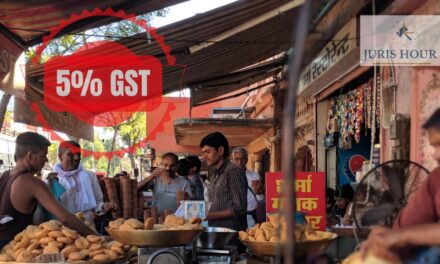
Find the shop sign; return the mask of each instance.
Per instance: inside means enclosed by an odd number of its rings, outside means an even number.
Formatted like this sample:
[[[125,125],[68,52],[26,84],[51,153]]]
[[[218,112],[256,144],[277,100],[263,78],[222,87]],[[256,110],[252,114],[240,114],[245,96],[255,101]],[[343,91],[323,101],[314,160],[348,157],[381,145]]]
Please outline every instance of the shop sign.
[[[328,70],[333,67],[344,57],[351,51],[356,48],[357,44],[357,28],[356,17],[349,21],[334,37],[318,54],[314,60],[302,71],[300,76],[298,92],[301,93]]]
[[[325,174],[322,172],[297,172],[295,184],[296,190],[296,211],[305,213],[305,217],[309,225],[315,229],[325,230],[326,226],[326,214],[325,191]],[[278,209],[284,205],[281,196],[283,188],[283,177],[282,172],[268,172],[266,175],[266,212],[268,213],[277,212]]]

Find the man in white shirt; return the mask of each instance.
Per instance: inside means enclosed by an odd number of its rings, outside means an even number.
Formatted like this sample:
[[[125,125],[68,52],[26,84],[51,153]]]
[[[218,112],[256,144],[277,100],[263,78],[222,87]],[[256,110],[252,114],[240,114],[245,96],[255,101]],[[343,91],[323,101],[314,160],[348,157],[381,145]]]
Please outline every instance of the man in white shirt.
[[[248,153],[246,149],[242,147],[235,147],[232,152],[232,162],[236,165],[245,170],[248,184],[247,199],[247,214],[248,226],[249,228],[255,225],[257,217],[256,218],[257,200],[257,188],[254,188],[257,184],[260,180],[260,177],[258,173],[247,169],[246,165],[248,161]],[[256,181],[257,183],[252,183]]]
[[[66,209],[73,214],[80,213],[84,215],[85,221],[93,225],[94,214],[102,215],[109,211],[109,210],[116,209],[117,205],[112,202],[104,202],[102,191],[98,182],[97,176],[93,172],[85,170],[81,163],[81,146],[75,141],[65,141],[60,143],[58,154],[59,162],[55,164],[54,169],[56,175],[53,175],[59,183],[64,189],[60,197],[56,197],[64,207]]]

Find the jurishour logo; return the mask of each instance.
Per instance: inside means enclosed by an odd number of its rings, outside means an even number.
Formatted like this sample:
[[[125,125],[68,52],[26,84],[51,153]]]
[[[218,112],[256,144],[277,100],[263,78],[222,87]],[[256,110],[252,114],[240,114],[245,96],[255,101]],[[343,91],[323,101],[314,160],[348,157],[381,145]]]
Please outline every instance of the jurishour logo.
[[[363,60],[378,59],[437,59],[438,54],[436,50],[430,50],[432,49],[426,50],[404,49],[400,50],[388,49],[383,49],[367,50],[369,49],[365,50],[364,49]]]
[[[403,27],[400,27],[398,31],[396,33],[401,39],[404,36],[406,36],[407,39],[411,41],[413,39],[410,36],[410,34],[412,34],[415,32],[410,32],[406,26],[404,22],[402,26]]]

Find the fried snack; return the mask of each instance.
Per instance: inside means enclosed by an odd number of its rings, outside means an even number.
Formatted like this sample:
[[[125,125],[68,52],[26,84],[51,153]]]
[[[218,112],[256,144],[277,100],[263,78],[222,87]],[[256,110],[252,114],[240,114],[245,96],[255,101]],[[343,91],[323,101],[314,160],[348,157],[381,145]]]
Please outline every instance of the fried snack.
[[[13,252],[13,255],[16,260],[20,254],[24,251],[26,250],[23,248],[19,248],[19,249]]]
[[[185,222],[186,221],[182,218],[175,216],[177,215],[171,214],[165,218],[164,225],[167,227],[176,227],[184,224]]]
[[[281,219],[279,215],[280,214],[268,214],[267,216],[269,220],[269,221],[274,228],[278,228],[281,224],[281,228],[283,229],[286,228],[286,221],[285,217],[281,216]]]
[[[7,253],[1,253],[0,256],[0,262],[9,262],[14,261],[14,257],[11,255]]]
[[[366,258],[362,258],[360,252],[356,252],[347,257],[342,263],[343,264],[402,264],[402,262],[398,259],[386,259],[380,258],[376,256],[370,252],[369,251],[365,257]]]
[[[109,259],[109,257],[105,254],[97,254],[99,255],[95,255],[93,258],[94,261],[108,261]]]
[[[61,222],[57,220],[51,220],[48,222],[51,222],[55,224],[59,227],[63,226]]]
[[[176,229],[187,230],[189,229],[192,230],[202,229],[202,226],[199,224],[197,224],[185,223],[184,225],[176,227],[178,228]]]
[[[109,250],[105,250],[105,254],[109,257],[110,260],[115,260],[119,258],[118,252],[117,254],[115,251]]]
[[[147,230],[153,230],[155,222],[154,218],[150,217],[149,218],[148,217],[144,223],[144,229]]]
[[[194,217],[190,219],[189,222],[191,224],[200,224],[202,223],[202,219],[197,217]]]
[[[39,239],[38,240],[47,236],[47,234],[51,231],[41,228],[37,229],[39,230],[34,231],[33,235],[35,239]]]
[[[23,237],[23,233],[22,232],[18,233],[14,238],[14,241],[18,241],[17,242],[21,240]]]
[[[62,249],[64,246],[64,244],[60,242],[56,241],[51,241],[53,242],[50,242],[49,241],[48,246],[54,246],[60,249]]]
[[[19,242],[13,246],[13,251],[15,252],[20,249],[26,249],[30,244],[30,240],[28,239],[23,239],[21,240],[23,241]]]
[[[32,260],[35,256],[31,251],[27,251],[26,250],[22,251],[22,252],[18,254],[16,258],[17,262],[32,262]]]
[[[45,237],[43,238],[42,238],[38,241],[42,244],[48,244],[53,241],[55,241],[54,238],[50,237]]]
[[[238,234],[239,234],[239,238],[242,240],[247,240],[249,236],[247,232],[243,231],[239,231]]]
[[[79,236],[77,232],[73,230],[66,227],[63,227],[61,230],[61,231],[65,237],[72,239],[72,240],[76,240],[78,237]]]
[[[87,257],[83,255],[79,252],[73,252],[68,255],[68,259],[71,261],[77,261],[82,260],[86,258]]]
[[[135,229],[142,229],[144,228],[144,224],[138,220],[136,219],[129,219],[124,222],[124,225],[127,225],[133,227]]]
[[[100,236],[93,235],[89,235],[86,237],[89,242],[94,243],[101,243],[103,242],[103,238]]]
[[[59,248],[55,246],[51,245],[46,247],[45,247],[43,251],[44,254],[55,254],[60,252]]]
[[[264,236],[264,233],[262,229],[257,228],[256,230],[255,228],[255,232],[254,237],[256,237],[256,238],[262,235]]]
[[[110,221],[109,226],[111,228],[116,229],[120,228],[120,226],[124,224],[125,220],[126,219],[120,218],[117,219],[113,221]]]
[[[88,248],[90,244],[88,240],[87,239],[83,237],[78,237],[80,238],[76,239],[74,243],[77,248],[81,250],[83,249],[87,249]]]
[[[29,245],[26,249],[26,251],[31,251],[35,249],[38,249],[40,247],[40,243],[33,243]]]
[[[269,221],[258,224],[246,230],[246,232],[239,232],[240,239],[243,240],[267,242],[272,242],[287,241],[287,236],[286,223],[284,217],[280,217],[276,214],[268,214]],[[305,224],[300,225],[296,225],[294,232],[295,237],[296,241],[311,240],[309,241],[327,239],[333,236],[333,234],[324,232],[320,233],[317,232],[309,226]],[[278,240],[277,227],[281,228],[280,229],[279,239]]]
[[[73,244],[74,240],[71,238],[63,236],[56,238],[57,241],[64,244],[68,245]]]
[[[48,233],[48,236],[56,239],[58,237],[64,236],[64,234],[60,231],[52,231]]]
[[[261,222],[260,229],[274,229],[274,226],[269,222],[263,222],[262,224]]]
[[[263,229],[263,232],[267,240],[271,239],[269,238],[275,236],[276,236],[276,230],[272,228],[265,228],[267,229]]]
[[[125,254],[124,249],[130,249],[130,246],[126,246],[118,242],[105,243],[103,237],[97,236],[89,236],[86,238],[81,236],[75,231],[63,226],[57,221],[50,221],[41,224],[39,227],[33,226],[29,226],[24,230],[15,236],[14,239],[2,248],[0,256],[0,262],[7,261],[29,262],[34,258],[42,254],[55,254],[61,252],[66,260],[71,261],[77,261],[84,260],[89,262],[97,255],[105,255],[97,257],[98,261],[103,260],[107,261],[117,259],[121,255]],[[113,245],[114,251],[110,250]],[[76,237],[75,241],[72,237]]]
[[[61,253],[65,256],[64,257],[67,259],[71,253],[76,252],[78,252],[78,247],[77,249],[75,245],[70,245],[66,246],[62,251],[61,249]]]
[[[22,232],[24,236],[25,236],[31,239],[35,238],[35,232],[38,230],[40,230],[37,226],[31,225],[29,226]]]
[[[256,236],[256,241],[260,241],[263,242],[267,241],[265,236],[264,233],[260,233],[260,234]]]
[[[278,242],[279,241],[276,236],[272,236],[271,238],[270,236],[269,242]]]
[[[108,244],[109,248],[110,247],[114,246],[122,248],[122,247],[125,245],[117,241],[113,241],[109,243]]]
[[[80,251],[80,254],[84,256],[84,258],[87,258],[91,252],[91,250],[89,249],[84,249]]]
[[[124,250],[120,247],[115,246],[111,246],[110,250],[114,251],[119,254],[122,255],[124,254]]]
[[[103,249],[99,249],[101,250],[91,251],[92,252],[88,255],[92,258],[97,255],[102,254],[106,253],[105,252],[105,250]]]
[[[124,224],[120,226],[119,230],[124,230],[129,231],[136,230],[133,226],[129,225],[126,225],[124,222]]]
[[[100,243],[94,243],[90,245],[89,248],[92,252],[93,251],[98,250],[103,248],[103,245]]]
[[[60,228],[56,222],[52,220],[51,221],[42,223],[39,227],[41,227],[46,230],[51,231],[59,231],[60,229]]]
[[[41,249],[37,249],[30,251],[36,256],[38,256],[42,254],[43,252],[43,250]]]

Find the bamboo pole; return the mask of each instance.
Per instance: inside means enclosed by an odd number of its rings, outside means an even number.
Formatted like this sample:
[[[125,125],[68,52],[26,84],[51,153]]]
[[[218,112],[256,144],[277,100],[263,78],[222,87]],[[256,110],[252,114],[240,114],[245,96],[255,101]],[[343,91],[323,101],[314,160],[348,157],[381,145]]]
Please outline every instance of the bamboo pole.
[[[294,142],[295,116],[297,92],[301,68],[308,30],[312,5],[312,0],[307,0],[300,10],[300,15],[292,34],[292,41],[294,49],[289,56],[288,69],[288,87],[283,116],[282,145],[283,155],[282,164],[284,179],[284,190],[286,202],[285,207],[287,226],[287,237],[293,239],[287,239],[284,255],[285,257],[284,262],[287,264],[295,264],[295,240],[294,232],[296,223],[295,222],[296,207],[295,198],[295,172]]]

